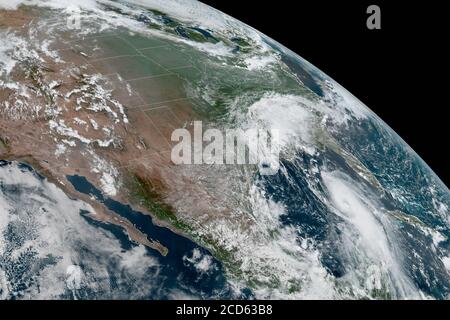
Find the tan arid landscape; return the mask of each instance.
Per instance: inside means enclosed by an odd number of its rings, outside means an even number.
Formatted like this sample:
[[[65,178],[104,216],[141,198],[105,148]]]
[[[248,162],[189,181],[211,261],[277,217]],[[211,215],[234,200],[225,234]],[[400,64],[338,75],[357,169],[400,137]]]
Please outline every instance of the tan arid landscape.
[[[450,199],[448,189],[411,148],[371,110],[331,78],[289,49],[241,22],[199,2],[187,0],[116,0],[75,0],[67,9],[58,0],[35,0],[14,6],[0,2],[0,84],[0,296],[29,295],[35,297],[122,297],[134,289],[133,297],[170,299],[178,297],[260,299],[441,299],[449,294],[448,247]],[[83,265],[90,282],[84,291],[68,291],[60,281],[68,265]],[[42,282],[33,283],[27,280],[41,275],[18,275],[9,270],[35,270],[28,265],[33,264],[58,288],[40,292]],[[189,163],[174,161],[174,151],[181,145],[179,131],[188,135]],[[264,132],[273,145],[255,138],[250,132]],[[239,149],[239,142],[250,139],[255,147]],[[27,266],[22,266],[21,254],[30,254]],[[233,163],[241,149],[245,161]],[[229,148],[227,131],[236,133]],[[208,138],[203,133],[210,129],[219,134]],[[124,282],[113,289],[116,277]],[[266,169],[277,169],[268,175]]]
[[[50,57],[43,55],[43,62],[28,61],[15,67],[12,78],[27,85],[27,105],[19,105],[20,98],[14,89],[0,88],[0,98],[2,105],[11,107],[2,109],[0,121],[1,155],[2,159],[19,160],[32,164],[40,173],[56,183],[68,193],[91,204],[97,210],[93,218],[120,225],[126,229],[132,239],[166,253],[163,246],[148,239],[123,218],[119,218],[98,202],[83,194],[76,192],[66,180],[66,175],[82,175],[101,188],[103,175],[94,168],[98,165],[114,166],[113,178],[122,182],[110,195],[126,203],[130,203],[139,208],[141,204],[127,194],[128,183],[135,187],[127,178],[137,177],[162,200],[169,190],[161,172],[170,175],[170,159],[171,133],[176,128],[189,125],[196,117],[190,100],[178,93],[160,90],[158,86],[159,79],[144,75],[138,80],[126,81],[115,69],[114,55],[118,53],[98,50],[92,57],[76,49],[76,44],[61,41],[52,44],[62,61],[55,61]],[[24,34],[28,33],[27,24],[33,22],[33,14],[25,10],[0,11],[1,25],[7,25]],[[133,87],[133,82],[149,79],[156,85],[147,86],[142,90],[145,100]],[[65,125],[55,131],[50,129],[48,123],[55,109],[58,109],[58,122]],[[67,145],[63,142],[70,132],[77,132],[76,142]],[[179,77],[167,71],[160,71],[171,77]],[[93,46],[96,39],[91,38],[86,42]],[[125,63],[135,61],[130,59],[124,63],[124,71],[129,70]],[[102,79],[95,79],[98,74],[107,75]],[[69,152],[59,153],[61,148],[67,148]],[[91,103],[97,110],[90,110]],[[158,65],[149,60],[151,66]],[[181,86],[172,90],[182,90]],[[139,58],[146,59],[141,54]],[[166,225],[165,221],[159,222]]]

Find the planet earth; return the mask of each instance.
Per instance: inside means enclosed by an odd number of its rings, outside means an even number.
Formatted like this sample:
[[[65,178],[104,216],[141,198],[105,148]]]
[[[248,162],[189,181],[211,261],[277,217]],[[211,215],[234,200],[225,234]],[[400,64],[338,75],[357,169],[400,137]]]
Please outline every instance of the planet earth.
[[[4,299],[450,299],[450,191],[416,153],[372,111],[330,77],[281,44],[245,24],[200,2],[187,0],[0,0],[0,297]],[[195,135],[195,122],[216,131],[235,130],[241,140],[249,129],[278,130],[279,165],[273,174],[263,174],[264,163],[218,163],[201,157],[199,163],[177,164],[173,163],[174,133],[178,128]]]

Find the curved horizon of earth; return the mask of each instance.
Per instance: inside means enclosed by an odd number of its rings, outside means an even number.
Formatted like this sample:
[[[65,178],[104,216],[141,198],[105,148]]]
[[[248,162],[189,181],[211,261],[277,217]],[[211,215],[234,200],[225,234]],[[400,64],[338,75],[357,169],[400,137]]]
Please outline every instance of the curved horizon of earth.
[[[448,299],[450,295],[450,191],[414,151],[372,111],[327,75],[276,41],[237,20],[200,2],[184,0],[112,1],[104,0],[44,1],[36,0],[0,1],[0,299]],[[175,165],[171,160],[173,130],[183,128],[194,134],[195,122],[201,121],[205,129],[234,130],[245,141],[249,129],[279,130],[280,168],[274,175],[262,175],[257,164],[216,165],[212,164]],[[271,154],[267,146],[262,146],[264,154]]]

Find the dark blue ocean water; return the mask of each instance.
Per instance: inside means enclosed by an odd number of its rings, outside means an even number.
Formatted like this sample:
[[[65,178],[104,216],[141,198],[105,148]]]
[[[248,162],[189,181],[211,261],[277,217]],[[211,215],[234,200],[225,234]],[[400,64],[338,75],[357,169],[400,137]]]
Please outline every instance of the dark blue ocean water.
[[[101,191],[96,188],[84,177],[75,175],[67,177],[77,191],[86,194],[94,196],[97,200],[114,212],[130,221],[135,227],[148,236],[150,240],[157,241],[167,248],[168,252],[167,256],[163,256],[154,249],[147,248],[147,254],[157,258],[161,266],[159,277],[162,282],[158,285],[164,289],[154,293],[149,293],[148,298],[155,298],[162,299],[169,298],[164,294],[180,288],[202,298],[250,298],[251,294],[249,290],[244,290],[241,296],[235,297],[226,279],[224,269],[220,261],[216,260],[208,251],[187,238],[179,235],[166,228],[155,225],[149,215],[134,211],[131,207],[104,196]],[[200,251],[203,256],[209,256],[213,263],[211,268],[206,272],[198,272],[194,265],[186,263],[185,257],[190,257],[194,249]],[[85,214],[82,215],[92,224],[110,231],[121,241],[123,248],[127,250],[136,245],[128,239],[128,235],[116,227],[111,225],[94,221]]]

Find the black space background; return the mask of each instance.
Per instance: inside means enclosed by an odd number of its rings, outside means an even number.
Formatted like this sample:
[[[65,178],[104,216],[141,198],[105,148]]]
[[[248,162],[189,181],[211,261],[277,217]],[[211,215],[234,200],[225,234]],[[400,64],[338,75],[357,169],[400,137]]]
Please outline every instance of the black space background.
[[[395,0],[385,1],[350,0],[334,1],[313,0],[303,1],[202,0],[202,1],[248,24],[276,40],[297,53],[330,76],[361,100],[388,124],[410,145],[445,183],[450,187],[450,84],[449,80],[450,70],[450,33],[449,2],[444,0],[414,1]],[[372,4],[380,5],[382,30],[367,30],[366,25],[366,8]]]

